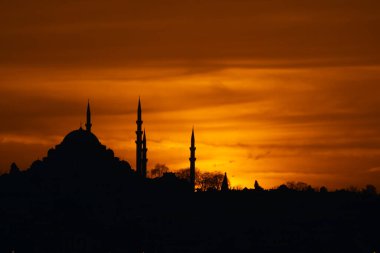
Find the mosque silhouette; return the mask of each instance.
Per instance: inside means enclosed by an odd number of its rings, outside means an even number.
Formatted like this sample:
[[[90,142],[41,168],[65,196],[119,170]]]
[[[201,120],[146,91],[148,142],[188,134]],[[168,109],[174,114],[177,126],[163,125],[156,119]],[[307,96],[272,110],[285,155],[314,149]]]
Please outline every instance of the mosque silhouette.
[[[198,253],[300,252],[380,252],[380,217],[380,200],[378,195],[364,193],[316,191],[309,189],[305,191],[295,191],[283,186],[272,190],[265,190],[255,181],[255,189],[232,190],[228,188],[228,182],[226,173],[220,191],[195,191],[195,172],[196,152],[194,128],[190,140],[190,167],[186,178],[179,178],[173,173],[166,173],[157,178],[147,178],[147,137],[143,127],[141,104],[139,99],[137,114],[136,147],[136,168],[132,168],[130,164],[117,158],[112,150],[103,145],[92,131],[91,110],[88,102],[85,129],[81,127],[67,134],[61,143],[49,150],[45,158],[35,161],[27,170],[21,171],[14,162],[8,173],[0,176],[0,253],[29,253]]]
[[[49,166],[54,167],[55,172],[59,174],[67,174],[71,172],[77,175],[83,173],[86,177],[90,176],[112,173],[115,167],[121,168],[126,174],[138,176],[142,179],[147,178],[147,165],[148,161],[147,156],[147,142],[145,130],[142,132],[142,111],[140,98],[139,98],[137,111],[136,149],[136,167],[134,171],[127,161],[120,161],[120,159],[114,156],[114,151],[101,144],[97,137],[92,131],[92,125],[90,104],[88,101],[87,108],[85,130],[80,125],[80,128],[71,132],[65,136],[61,144],[49,150],[47,157],[43,158],[42,162],[38,161],[33,164],[31,168]],[[195,191],[195,149],[196,151],[194,129],[191,136],[189,177],[188,179],[189,189]],[[170,173],[166,173],[165,176],[174,178]]]

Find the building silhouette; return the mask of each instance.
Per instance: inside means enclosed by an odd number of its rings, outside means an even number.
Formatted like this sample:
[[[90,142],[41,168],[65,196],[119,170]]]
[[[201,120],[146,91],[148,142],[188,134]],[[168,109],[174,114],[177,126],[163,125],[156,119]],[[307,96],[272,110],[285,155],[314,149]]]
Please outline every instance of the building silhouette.
[[[143,124],[142,117],[142,112],[140,99],[139,97],[137,113],[137,118],[136,125],[137,123],[136,138],[136,142],[135,140],[136,146],[136,171],[138,175],[143,176],[142,159],[143,140],[143,136],[142,125]]]
[[[194,128],[192,130],[191,142],[190,153],[190,159],[189,157],[190,163],[190,182],[191,188],[194,192],[195,188],[195,163],[196,159],[195,154],[196,149],[195,145],[195,141]]]
[[[142,176],[145,178],[147,175],[147,163],[148,161],[147,157],[147,153],[148,149],[147,148],[146,133],[144,128],[143,138],[142,153]]]

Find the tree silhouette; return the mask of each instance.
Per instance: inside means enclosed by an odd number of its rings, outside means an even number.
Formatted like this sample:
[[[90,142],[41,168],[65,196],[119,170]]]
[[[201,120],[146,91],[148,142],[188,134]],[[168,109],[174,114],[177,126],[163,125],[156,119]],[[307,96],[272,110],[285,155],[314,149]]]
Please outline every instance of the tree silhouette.
[[[151,178],[161,177],[166,173],[170,171],[168,167],[164,164],[157,163],[154,168],[150,172]]]
[[[363,193],[364,193],[368,195],[375,195],[377,194],[377,190],[375,186],[370,184],[369,184],[363,189]]]
[[[321,192],[319,193],[327,193],[328,191],[327,187],[323,186],[322,186],[319,191]]]
[[[352,186],[352,185],[348,187],[345,189],[345,190],[349,192],[356,193],[360,192],[359,191],[359,190],[356,186]]]
[[[183,179],[189,181],[190,179],[190,168],[184,168],[182,169],[177,170],[176,169],[175,174],[178,178]],[[197,168],[195,171],[195,179],[196,183],[199,177],[199,171]]]
[[[216,190],[215,191],[221,190],[221,185],[223,181],[224,176],[221,172],[217,171],[211,172],[202,172],[197,169],[195,171],[195,187],[200,191]],[[190,172],[189,168],[186,168],[175,171],[175,174],[178,178],[183,179],[189,181],[190,177]],[[229,185],[229,181],[228,179],[228,183]]]
[[[290,181],[292,182],[287,182],[286,185],[288,189],[298,191],[314,191],[312,187],[308,184],[303,182],[294,182]]]
[[[199,174],[198,182],[196,182],[196,187],[202,191],[215,190],[220,190],[223,181],[224,175],[220,172],[214,171],[216,172],[204,172]]]

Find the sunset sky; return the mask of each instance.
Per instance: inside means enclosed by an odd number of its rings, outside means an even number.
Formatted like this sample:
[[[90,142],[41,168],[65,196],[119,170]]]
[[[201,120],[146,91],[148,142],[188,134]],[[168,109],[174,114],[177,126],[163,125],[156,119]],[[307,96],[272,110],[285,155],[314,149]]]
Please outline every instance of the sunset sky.
[[[157,163],[163,163],[173,170],[189,167],[191,128],[195,127],[197,151],[197,168],[203,171],[216,171],[227,172],[232,185],[252,187],[255,179],[265,188],[272,188],[288,181],[303,181],[316,186],[325,185],[331,189],[372,184],[380,187],[380,0],[354,0],[285,1],[279,0],[213,0],[173,1],[141,0],[137,1],[113,0],[104,1],[96,0],[2,0],[0,6],[0,172],[7,172],[14,161],[24,170],[35,160],[46,156],[47,150],[61,142],[64,136],[84,123],[87,99],[90,99],[93,118],[93,131],[104,145],[113,149],[116,155],[135,166],[135,149],[136,109],[139,95],[142,102],[144,126],[147,130],[149,169]]]

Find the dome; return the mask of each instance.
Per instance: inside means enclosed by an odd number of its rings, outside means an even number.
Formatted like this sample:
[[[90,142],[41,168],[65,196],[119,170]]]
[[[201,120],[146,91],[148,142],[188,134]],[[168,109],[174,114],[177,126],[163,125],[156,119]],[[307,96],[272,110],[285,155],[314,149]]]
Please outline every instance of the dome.
[[[81,128],[77,129],[79,130],[75,130],[71,132],[63,139],[62,144],[65,145],[76,145],[74,146],[86,144],[89,145],[101,145],[98,139],[94,134],[89,131],[84,130]]]

